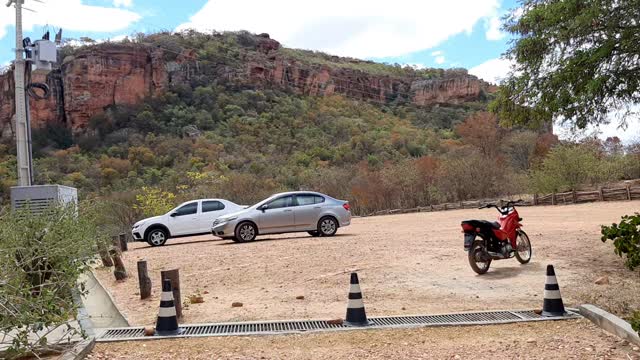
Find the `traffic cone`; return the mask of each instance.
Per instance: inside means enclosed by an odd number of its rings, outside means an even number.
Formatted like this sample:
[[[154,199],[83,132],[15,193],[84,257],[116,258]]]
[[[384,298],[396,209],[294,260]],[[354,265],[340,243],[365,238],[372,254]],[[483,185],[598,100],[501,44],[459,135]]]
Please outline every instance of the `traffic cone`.
[[[369,325],[366,315],[364,304],[362,299],[362,295],[357,274],[358,273],[351,273],[350,285],[350,289],[348,299],[349,299],[347,308],[346,317],[345,323],[349,325],[356,326],[365,326]]]
[[[541,315],[547,317],[564,316],[566,314],[559,287],[556,277],[553,265],[548,265],[547,267],[546,280],[544,294],[544,301]]]
[[[159,312],[156,325],[156,335],[164,336],[179,335],[182,331],[178,326],[177,317],[171,282],[168,278],[163,281]]]

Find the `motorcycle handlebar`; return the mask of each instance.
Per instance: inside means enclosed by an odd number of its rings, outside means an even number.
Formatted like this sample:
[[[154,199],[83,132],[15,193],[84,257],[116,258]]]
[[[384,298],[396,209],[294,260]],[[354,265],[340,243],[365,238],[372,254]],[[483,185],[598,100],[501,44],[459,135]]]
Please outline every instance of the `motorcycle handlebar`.
[[[522,198],[517,200],[513,201],[509,200],[503,200],[500,202],[506,202],[506,204],[504,207],[508,208],[509,207],[523,202]],[[479,207],[478,209],[482,209],[495,207],[500,213],[504,214],[504,213],[500,208],[500,207],[495,204],[490,203]]]

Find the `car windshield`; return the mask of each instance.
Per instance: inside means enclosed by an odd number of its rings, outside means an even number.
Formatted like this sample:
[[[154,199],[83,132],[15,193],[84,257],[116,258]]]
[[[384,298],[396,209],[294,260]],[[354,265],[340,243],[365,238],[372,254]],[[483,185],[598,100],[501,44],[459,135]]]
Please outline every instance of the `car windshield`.
[[[254,209],[272,200],[277,197],[283,195],[281,194],[275,194],[257,203],[250,207],[250,209]]]

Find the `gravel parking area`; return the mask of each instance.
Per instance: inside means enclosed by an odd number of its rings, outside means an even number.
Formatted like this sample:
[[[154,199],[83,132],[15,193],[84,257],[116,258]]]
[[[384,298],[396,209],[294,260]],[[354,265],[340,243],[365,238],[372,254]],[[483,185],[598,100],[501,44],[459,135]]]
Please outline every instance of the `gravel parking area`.
[[[620,216],[640,210],[640,201],[542,207],[521,207],[519,211],[533,247],[533,259],[529,265],[521,265],[514,259],[493,262],[489,273],[478,277],[468,266],[459,221],[472,218],[495,220],[496,210],[463,210],[358,218],[332,238],[312,238],[307,233],[264,237],[252,243],[239,244],[207,236],[169,240],[166,246],[153,248],[144,243],[133,243],[123,257],[131,278],[123,282],[116,282],[109,269],[97,269],[98,277],[113,295],[118,306],[133,325],[150,325],[155,323],[159,303],[161,270],[180,268],[183,302],[189,294],[202,293],[204,303],[190,305],[184,310],[183,323],[310,318],[329,319],[344,317],[350,272],[358,270],[368,315],[390,315],[440,313],[471,310],[541,308],[546,264],[554,263],[565,304],[574,305],[590,302],[620,315],[627,315],[631,310],[640,308],[640,282],[638,276],[624,268],[622,259],[613,254],[613,244],[600,242],[600,225],[618,221]],[[153,283],[153,296],[147,300],[139,300],[136,262],[146,258]],[[283,337],[237,340],[232,344],[285,341]],[[454,332],[453,328],[440,330],[411,330],[412,334],[435,331]],[[595,285],[595,279],[607,275],[609,284]],[[512,351],[524,351],[535,346],[523,343]],[[462,343],[452,339],[450,345],[453,350]],[[323,337],[328,341],[337,335],[312,335]],[[243,302],[243,307],[231,307],[232,302]],[[379,345],[377,352],[384,354],[384,345]],[[391,334],[402,333],[380,331],[374,334]],[[350,354],[357,355],[359,350],[355,347]],[[354,332],[349,338],[361,337]],[[423,347],[434,346],[428,341]],[[503,349],[509,342],[503,340]]]
[[[472,327],[425,328],[401,330],[372,330],[278,336],[242,337],[215,337],[116,343],[99,343],[87,359],[315,359],[512,359],[620,359],[633,360],[640,359],[640,353],[637,348],[622,341],[596,327],[586,320],[548,322]]]

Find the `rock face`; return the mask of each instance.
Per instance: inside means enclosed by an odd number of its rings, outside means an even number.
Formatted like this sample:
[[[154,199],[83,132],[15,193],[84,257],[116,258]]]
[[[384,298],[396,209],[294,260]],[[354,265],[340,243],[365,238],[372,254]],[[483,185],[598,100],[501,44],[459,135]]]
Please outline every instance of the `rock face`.
[[[82,52],[75,56],[65,59],[61,67],[64,96],[64,111],[66,115],[66,123],[75,130],[85,127],[92,116],[113,105],[135,104],[146,96],[152,96],[163,90],[166,84],[166,72],[162,58],[162,52],[142,47],[115,45],[108,48]]]
[[[58,73],[52,73],[47,76],[39,75],[34,75],[31,82],[38,82],[45,83],[49,86],[51,93],[47,99],[43,100],[38,100],[30,98],[29,105],[32,127],[38,128],[42,127],[48,123],[54,123],[61,122],[64,116],[64,111],[63,107],[64,101],[61,86],[61,80]],[[0,137],[13,136],[15,127],[15,120],[13,116],[15,112],[14,89],[14,73],[10,70],[7,74],[0,75]]]
[[[36,128],[49,124],[62,124],[76,131],[86,128],[91,117],[107,110],[110,106],[135,104],[145,97],[158,94],[171,85],[188,83],[194,76],[214,78],[220,82],[256,88],[273,88],[313,96],[326,96],[335,94],[382,103],[397,101],[424,106],[439,104],[459,104],[480,99],[483,93],[493,91],[492,86],[463,71],[456,72],[452,75],[430,79],[376,75],[346,66],[334,66],[313,64],[294,59],[281,50],[280,44],[265,34],[257,35],[255,46],[239,63],[227,64],[222,61],[208,67],[200,66],[195,49],[185,49],[177,56],[168,56],[164,49],[140,44],[103,44],[82,49],[64,59],[58,68],[43,78],[33,78],[32,82],[46,82],[51,90],[51,96],[45,100],[30,100],[32,126]],[[0,75],[0,135],[13,136],[12,118],[14,113],[13,84],[13,71]]]
[[[317,96],[324,96],[336,94],[343,94],[349,97],[382,103],[386,103],[399,99],[421,106],[426,106],[438,104],[460,104],[481,99],[484,93],[495,91],[495,87],[465,72],[461,72],[454,77],[436,78],[428,80],[385,76],[378,76],[367,73],[346,68],[334,68],[327,66],[312,66],[284,57],[277,56],[266,62],[249,62],[248,67],[248,79],[251,84],[266,87],[286,88],[301,94]]]

